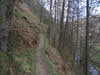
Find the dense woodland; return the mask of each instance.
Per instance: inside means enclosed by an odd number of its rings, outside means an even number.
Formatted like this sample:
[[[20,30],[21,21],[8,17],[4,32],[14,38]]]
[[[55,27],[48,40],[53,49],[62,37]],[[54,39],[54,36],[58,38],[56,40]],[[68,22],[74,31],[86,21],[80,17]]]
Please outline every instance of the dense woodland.
[[[0,0],[0,75],[100,75],[100,0]]]

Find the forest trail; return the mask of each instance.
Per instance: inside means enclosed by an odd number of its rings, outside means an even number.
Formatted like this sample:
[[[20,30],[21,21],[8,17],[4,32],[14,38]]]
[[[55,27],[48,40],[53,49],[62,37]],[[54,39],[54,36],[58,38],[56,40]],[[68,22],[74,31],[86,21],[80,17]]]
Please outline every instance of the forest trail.
[[[44,58],[42,54],[42,51],[44,47],[44,37],[41,33],[39,36],[40,36],[40,41],[39,39],[38,45],[36,50],[35,61],[35,75],[49,75],[48,71],[48,67],[47,64],[44,63]]]

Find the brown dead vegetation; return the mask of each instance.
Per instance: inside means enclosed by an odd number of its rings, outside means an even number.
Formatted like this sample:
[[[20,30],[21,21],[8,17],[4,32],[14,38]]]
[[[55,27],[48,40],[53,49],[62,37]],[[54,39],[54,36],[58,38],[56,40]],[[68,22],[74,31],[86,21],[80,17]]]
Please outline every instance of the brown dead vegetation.
[[[10,30],[10,34],[9,39],[10,45],[15,48],[21,49],[22,48],[33,48],[37,43],[37,35],[34,28],[34,23],[32,23],[27,19],[27,15],[26,16],[21,13],[21,11],[22,13],[24,9],[25,14],[29,14],[30,14],[29,18],[30,17],[32,16],[32,12],[31,14],[27,12],[31,12],[28,10],[29,9],[23,6],[19,3],[16,8],[16,5],[14,9],[15,10],[17,10],[13,12],[15,12],[13,16],[12,23]]]
[[[62,73],[62,75],[65,75],[66,69],[65,63],[64,62],[59,54],[54,47],[53,49],[52,46],[49,45],[47,49],[45,49],[45,52],[48,56],[49,60],[53,62],[54,66],[55,67],[57,71]]]

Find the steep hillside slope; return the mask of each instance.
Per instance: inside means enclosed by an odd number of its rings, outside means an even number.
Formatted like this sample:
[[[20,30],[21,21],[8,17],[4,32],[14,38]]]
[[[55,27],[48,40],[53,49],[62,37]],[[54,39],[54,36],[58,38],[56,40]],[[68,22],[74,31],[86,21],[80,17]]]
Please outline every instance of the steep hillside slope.
[[[34,12],[30,11],[29,7],[28,6],[28,5],[23,4],[19,2],[17,2],[14,7],[12,22],[12,23],[10,27],[9,42],[8,46],[10,47],[8,48],[9,52],[8,53],[0,52],[0,75],[34,75],[35,71],[34,69],[35,63],[35,56],[37,43],[40,37],[39,38],[39,33],[40,33],[46,36],[47,37],[46,35],[47,31],[47,25],[44,24],[39,22],[39,20],[37,16],[35,16]],[[48,69],[50,73],[50,75],[63,75],[64,73],[63,69],[64,69],[63,61],[62,61],[60,56],[57,52],[56,54],[56,50],[54,50],[52,46],[50,46],[50,49],[46,47],[45,49],[45,44],[44,45],[44,49],[42,53],[42,54],[45,59],[44,58],[44,63],[46,63],[48,67]],[[50,57],[48,53],[53,53],[53,51],[55,51],[54,54],[55,58],[51,60],[52,56],[53,57],[52,55]],[[44,41],[45,43],[45,38],[44,37]],[[54,60],[57,58],[57,61]],[[49,52],[50,51],[52,52]]]
[[[9,50],[8,54],[6,53],[0,52],[0,75],[31,75],[29,74],[33,75],[34,63],[35,47],[37,44],[38,37],[38,33],[41,32],[46,33],[47,25],[41,23],[40,25],[39,20],[32,12],[31,12],[29,8],[26,8],[28,7],[24,5],[18,2],[18,4],[17,2],[14,8],[12,21],[12,25],[10,27],[9,42],[8,46],[9,46],[8,50]]]
[[[46,32],[47,28],[47,25],[41,24],[39,23],[39,19],[24,5],[20,3],[17,3],[14,9],[14,13],[13,16],[14,14],[12,22],[11,31],[10,33],[11,35],[10,39],[14,38],[14,40],[9,40],[10,42],[14,42],[16,39],[17,41],[16,42],[18,42],[18,39],[19,39],[20,42],[19,42],[17,46],[19,46],[19,47],[23,45],[24,43],[25,45],[26,43],[25,48],[27,44],[28,46],[32,47],[34,46],[35,43],[36,45],[36,38],[38,33],[41,32]],[[18,38],[17,39],[13,37],[21,37],[19,38]],[[11,44],[12,46],[12,43]],[[14,46],[14,43],[13,44]]]

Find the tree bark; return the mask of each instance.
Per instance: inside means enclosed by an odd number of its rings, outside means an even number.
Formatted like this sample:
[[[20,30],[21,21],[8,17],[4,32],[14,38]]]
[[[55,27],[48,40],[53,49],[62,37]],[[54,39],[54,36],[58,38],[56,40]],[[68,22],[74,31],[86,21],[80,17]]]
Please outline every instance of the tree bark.
[[[56,19],[57,15],[56,17],[57,11],[57,4],[56,0],[55,1],[55,22],[56,24]]]
[[[63,28],[64,22],[64,17],[65,5],[65,0],[63,0],[62,10],[60,23],[60,29],[59,40],[59,44],[58,49],[60,50],[62,47],[63,35],[64,26]]]
[[[52,21],[52,8],[53,4],[52,6],[53,0],[50,0],[50,24]]]
[[[88,55],[89,51],[88,46],[88,42],[89,38],[88,40],[89,34],[89,0],[87,0],[87,2],[86,6],[87,4],[86,9],[87,9],[86,16],[87,14],[86,19],[86,35],[85,48],[85,60],[84,71],[85,75],[88,75],[88,59],[89,53]]]
[[[15,0],[0,0],[0,50],[1,50],[5,52],[7,52],[8,47],[7,46],[8,42],[9,28],[9,27],[11,23],[12,11],[14,4]]]
[[[51,35],[50,36],[51,32],[51,28],[52,16],[52,6],[53,0],[50,0],[50,16],[49,14],[50,22],[49,20],[50,24],[48,26],[48,38],[50,43],[50,41],[51,37],[50,39]]]

